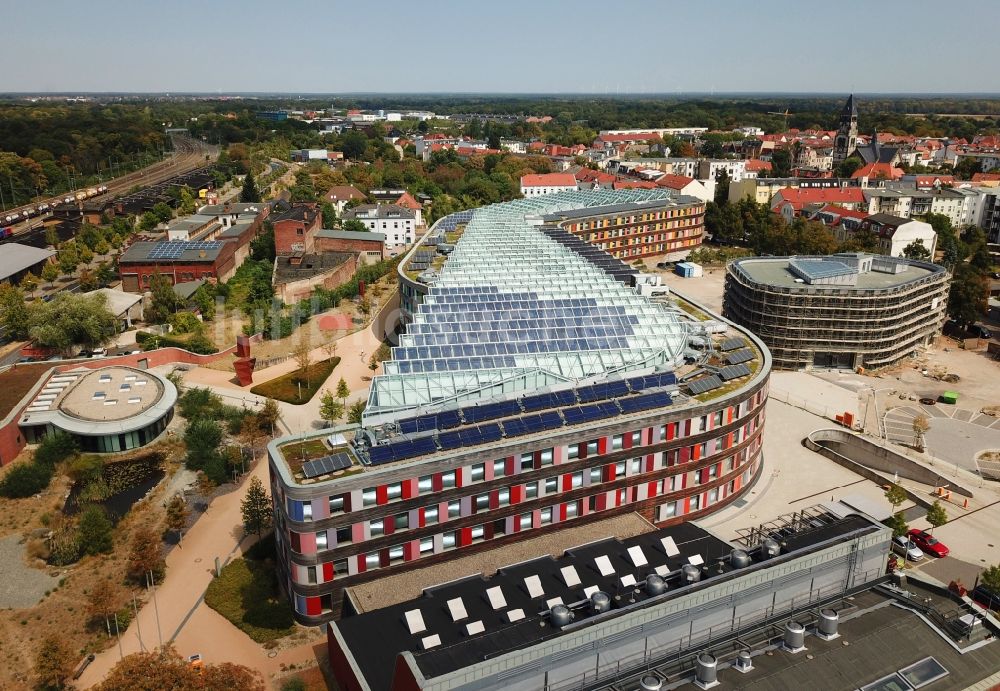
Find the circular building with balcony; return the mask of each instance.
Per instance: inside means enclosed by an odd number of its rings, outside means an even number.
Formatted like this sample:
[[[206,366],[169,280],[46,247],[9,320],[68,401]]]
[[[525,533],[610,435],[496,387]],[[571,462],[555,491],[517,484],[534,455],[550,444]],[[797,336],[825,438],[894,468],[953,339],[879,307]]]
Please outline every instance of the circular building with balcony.
[[[39,441],[47,435],[59,431],[67,433],[75,439],[81,451],[93,453],[108,453],[126,451],[144,446],[155,440],[166,428],[172,418],[177,397],[176,387],[168,379],[149,371],[123,366],[110,366],[92,370],[53,371],[41,386],[22,414],[19,425],[29,443]]]
[[[757,335],[771,350],[775,369],[797,370],[817,368],[872,369],[886,367],[913,356],[929,345],[944,323],[949,287],[949,273],[939,265],[895,257],[853,253],[827,256],[746,258],[734,261],[727,268],[723,315]]]

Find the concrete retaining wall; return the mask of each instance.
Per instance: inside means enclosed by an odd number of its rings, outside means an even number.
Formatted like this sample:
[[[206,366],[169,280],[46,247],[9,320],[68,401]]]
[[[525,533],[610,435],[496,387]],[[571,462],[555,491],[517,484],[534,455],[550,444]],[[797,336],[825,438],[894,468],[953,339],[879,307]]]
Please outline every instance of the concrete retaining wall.
[[[894,475],[930,486],[944,486],[956,493],[970,498],[974,494],[954,481],[898,453],[844,429],[821,429],[813,432],[803,441],[804,445],[858,474],[880,484],[890,481]],[[925,507],[933,503],[924,496],[907,492],[913,501]]]

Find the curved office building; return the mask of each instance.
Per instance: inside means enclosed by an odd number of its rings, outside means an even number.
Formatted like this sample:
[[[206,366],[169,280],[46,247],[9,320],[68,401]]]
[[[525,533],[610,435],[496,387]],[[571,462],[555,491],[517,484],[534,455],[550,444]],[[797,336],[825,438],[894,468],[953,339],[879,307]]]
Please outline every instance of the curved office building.
[[[595,215],[662,203],[663,192],[653,190],[565,192],[494,205],[440,220],[400,264],[400,286],[412,314],[391,359],[372,383],[363,425],[272,441],[269,452],[280,568],[298,620],[313,625],[338,617],[344,605],[344,588],[399,571],[429,565],[601,518],[635,512],[660,527],[706,516],[744,495],[761,472],[761,438],[771,359],[766,347],[751,334],[711,314],[704,308],[640,286],[646,280],[625,264],[545,219],[561,211],[592,209]],[[301,440],[320,437],[329,448],[325,456],[303,460]]]
[[[851,253],[819,257],[767,257],[740,259],[728,264],[723,313],[729,319],[758,335],[771,351],[776,369],[886,367],[919,353],[921,348],[930,344],[943,325],[948,297],[948,273],[942,266],[903,258]]]
[[[74,437],[81,452],[106,453],[125,451],[149,444],[164,431],[172,418],[178,391],[170,381],[153,372],[122,366],[110,366],[92,370],[73,370],[53,373],[22,414],[19,424],[28,442],[37,442],[52,431],[62,431]]]

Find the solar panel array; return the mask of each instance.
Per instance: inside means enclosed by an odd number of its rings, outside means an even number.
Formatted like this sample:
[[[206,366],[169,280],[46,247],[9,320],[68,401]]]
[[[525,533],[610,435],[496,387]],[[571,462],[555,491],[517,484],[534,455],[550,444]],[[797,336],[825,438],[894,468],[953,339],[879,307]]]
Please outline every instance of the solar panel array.
[[[412,256],[406,266],[407,270],[422,271],[428,269],[431,265],[436,256],[436,251],[428,249],[418,249]]]
[[[335,454],[321,458],[309,461],[303,464],[302,469],[304,477],[310,479],[349,468],[354,464],[351,457],[347,452],[340,452]]]
[[[731,365],[735,365],[747,362],[753,360],[755,356],[752,350],[748,348],[743,348],[731,353],[726,357],[726,362]]]
[[[728,338],[721,343],[719,347],[721,351],[726,352],[745,346],[745,341],[741,338],[737,338]]]
[[[751,375],[751,370],[745,363],[737,365],[732,365],[724,367],[719,371],[719,376],[725,381],[729,381],[741,377]]]
[[[148,256],[150,260],[172,260],[177,259],[183,255],[187,251],[217,250],[221,248],[223,243],[216,241],[187,241],[173,240],[158,243],[153,247]]]
[[[717,388],[721,387],[723,383],[719,376],[714,374],[703,378],[687,382],[690,392],[694,395],[698,395]]]
[[[635,270],[568,232],[539,227],[535,218],[585,208],[599,210],[613,207],[640,211],[670,206],[669,193],[662,190],[597,190],[554,194],[491,205],[442,219],[438,229],[446,231],[466,223],[463,233],[418,306],[392,354],[372,383],[364,420],[384,420],[425,406],[505,395],[529,394],[551,386],[638,369],[673,369],[682,363],[688,334],[678,314],[640,295],[616,278],[631,276]]]

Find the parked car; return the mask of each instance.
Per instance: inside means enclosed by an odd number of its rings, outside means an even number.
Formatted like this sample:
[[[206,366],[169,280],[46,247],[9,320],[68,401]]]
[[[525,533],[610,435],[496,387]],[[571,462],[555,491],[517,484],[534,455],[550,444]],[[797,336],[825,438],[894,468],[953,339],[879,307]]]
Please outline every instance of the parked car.
[[[898,536],[893,538],[892,545],[892,550],[898,554],[905,557],[908,561],[919,561],[923,559],[924,555],[920,548],[909,539],[909,536]]]
[[[909,539],[923,552],[941,558],[948,556],[950,551],[948,547],[939,541],[932,535],[925,531],[914,528],[909,531]]]
[[[984,585],[980,584],[973,589],[969,595],[972,600],[985,609],[996,611],[1000,609],[1000,594],[992,591]]]

